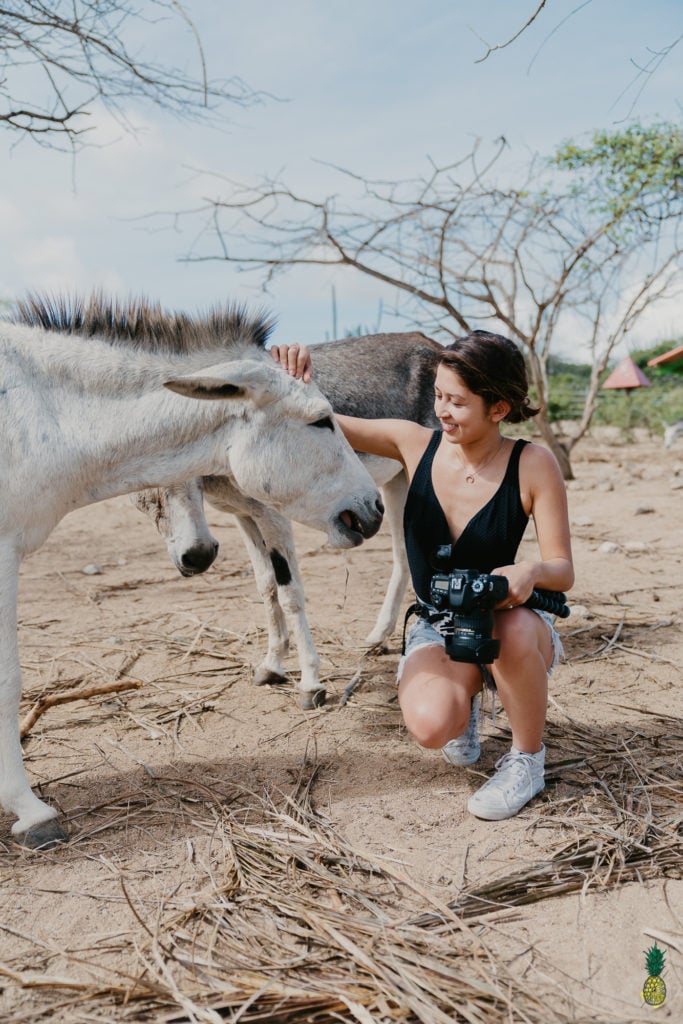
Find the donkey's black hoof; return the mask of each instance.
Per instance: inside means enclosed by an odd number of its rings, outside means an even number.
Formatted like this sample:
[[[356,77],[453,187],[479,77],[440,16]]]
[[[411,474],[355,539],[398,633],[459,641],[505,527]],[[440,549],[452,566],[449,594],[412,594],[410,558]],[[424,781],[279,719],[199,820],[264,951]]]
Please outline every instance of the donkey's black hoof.
[[[37,850],[50,850],[68,841],[68,834],[58,820],[54,818],[36,825],[24,832],[18,833],[14,837],[18,843],[28,849]]]
[[[301,707],[305,710],[309,710],[319,708],[325,706],[326,700],[326,691],[323,687],[318,689],[304,692],[301,696]]]

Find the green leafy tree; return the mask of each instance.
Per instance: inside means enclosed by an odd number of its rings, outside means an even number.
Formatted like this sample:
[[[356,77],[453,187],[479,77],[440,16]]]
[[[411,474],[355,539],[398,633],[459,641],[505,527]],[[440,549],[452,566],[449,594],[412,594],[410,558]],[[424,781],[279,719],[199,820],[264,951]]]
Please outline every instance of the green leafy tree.
[[[621,233],[626,239],[630,232],[649,228],[654,232],[661,221],[680,215],[683,198],[683,129],[668,122],[646,126],[636,124],[617,132],[597,132],[588,148],[569,142],[560,147],[554,159],[558,167],[576,172],[576,189],[589,188],[588,198],[598,215],[605,214],[613,219],[612,231],[616,237]]]

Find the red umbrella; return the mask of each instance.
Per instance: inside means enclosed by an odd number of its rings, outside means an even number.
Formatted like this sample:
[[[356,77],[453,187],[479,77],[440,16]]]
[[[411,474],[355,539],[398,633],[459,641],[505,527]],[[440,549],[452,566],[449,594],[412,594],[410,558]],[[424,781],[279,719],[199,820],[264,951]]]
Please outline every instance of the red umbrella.
[[[647,366],[653,366],[672,365],[683,361],[683,345],[674,348],[648,361]]]
[[[608,377],[602,385],[602,389],[625,389],[628,391],[635,388],[643,386],[651,386],[651,382],[634,362],[629,355],[621,361]]]
[[[632,392],[637,388],[651,386],[651,382],[630,357],[626,357],[615,368],[602,385],[602,389],[622,389],[627,397],[627,428],[631,428],[632,420],[632,410],[630,399]]]

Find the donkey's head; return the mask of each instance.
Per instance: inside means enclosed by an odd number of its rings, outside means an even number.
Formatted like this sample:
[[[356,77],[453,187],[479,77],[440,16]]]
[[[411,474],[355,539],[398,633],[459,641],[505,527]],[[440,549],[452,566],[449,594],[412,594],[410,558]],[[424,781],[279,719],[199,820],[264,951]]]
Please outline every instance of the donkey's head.
[[[336,424],[330,403],[314,384],[306,384],[287,375],[263,352],[257,358],[245,358],[223,363],[166,381],[167,388],[190,399],[231,403],[233,413],[226,417],[226,431],[215,431],[216,443],[223,446],[211,475],[226,475],[241,493],[258,501],[303,524],[324,531],[335,547],[352,547],[378,531],[384,511],[377,487]]]
[[[164,312],[158,305],[133,299],[124,304],[96,294],[88,299],[30,297],[17,308],[16,321],[46,331],[92,339],[94,352],[101,341],[126,351],[126,378],[149,421],[149,434],[136,423],[121,423],[122,433],[134,434],[138,452],[149,439],[147,481],[153,485],[200,475],[226,475],[240,492],[296,520],[327,533],[332,544],[349,548],[377,531],[383,512],[378,490],[334,422],[331,407],[317,387],[294,380],[277,367],[264,348],[273,323],[262,315],[251,317],[240,307],[217,308],[202,316]],[[162,381],[173,391],[194,400],[203,399],[223,408],[207,416],[166,401],[162,410],[152,408]],[[113,377],[109,370],[101,376],[108,388]],[[116,388],[123,392],[123,378],[115,378]]]
[[[137,492],[132,499],[137,508],[152,519],[165,542],[172,562],[182,575],[188,577],[206,571],[214,561],[218,552],[219,545],[211,533],[205,515],[201,479],[196,478],[167,488],[152,488]]]

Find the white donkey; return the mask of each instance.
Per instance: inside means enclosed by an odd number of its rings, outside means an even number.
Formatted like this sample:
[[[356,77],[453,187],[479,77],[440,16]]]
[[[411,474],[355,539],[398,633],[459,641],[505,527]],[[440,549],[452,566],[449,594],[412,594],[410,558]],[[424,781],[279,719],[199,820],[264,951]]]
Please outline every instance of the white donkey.
[[[3,483],[0,530],[0,804],[18,819],[11,829],[28,846],[47,846],[66,838],[56,812],[32,793],[22,762],[18,725],[21,679],[17,641],[18,574],[22,556],[38,547],[67,512],[115,495],[204,475],[221,474],[244,494],[325,533],[336,547],[354,546],[378,530],[383,512],[377,488],[333,421],[331,405],[318,388],[293,379],[276,366],[264,348],[270,325],[261,318],[250,319],[239,309],[216,310],[202,319],[164,315],[140,302],[121,307],[97,297],[86,303],[32,299],[22,303],[12,321],[0,324],[0,472]]]
[[[257,586],[264,604],[268,636],[268,651],[254,673],[255,684],[280,683],[286,679],[284,660],[289,647],[288,621],[294,636],[299,661],[301,702],[304,709],[319,705],[326,695],[319,678],[319,661],[306,618],[304,589],[298,567],[291,526],[284,516],[241,492],[232,479],[212,476],[170,489],[156,489],[136,495],[136,504],[154,520],[165,541],[174,564],[186,577],[205,570],[214,560],[218,548],[204,516],[202,493],[214,508],[234,514],[253,565]],[[434,414],[434,373],[441,346],[421,333],[407,332],[354,338],[312,346],[314,379],[339,413],[373,417],[397,417],[413,419],[428,426],[439,426]],[[394,630],[409,576],[403,536],[402,516],[408,486],[401,465],[394,460],[360,456],[376,483],[382,488],[386,520],[391,530],[393,563],[390,581],[375,625],[366,640],[370,645],[383,644]]]

